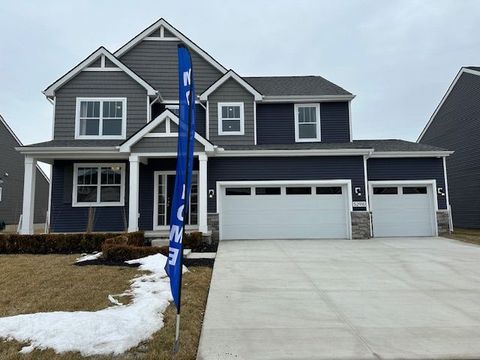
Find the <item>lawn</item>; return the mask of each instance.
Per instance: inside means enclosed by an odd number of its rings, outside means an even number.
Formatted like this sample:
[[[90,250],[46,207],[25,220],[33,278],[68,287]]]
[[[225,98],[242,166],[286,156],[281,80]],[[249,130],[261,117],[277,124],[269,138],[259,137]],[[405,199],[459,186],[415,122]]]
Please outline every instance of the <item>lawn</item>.
[[[448,237],[458,240],[466,242],[475,244],[480,245],[480,229],[470,229],[454,228],[454,230]]]
[[[110,266],[76,266],[72,265],[77,255],[0,255],[0,285],[0,316],[8,316],[35,312],[64,311],[94,311],[110,306],[107,295],[121,293],[129,288],[129,281],[142,273],[134,268]],[[175,322],[175,309],[171,304],[165,313],[165,326],[148,341],[120,356],[94,356],[87,359],[195,359],[212,270],[208,267],[190,267],[188,272],[183,277],[181,343],[180,352],[173,358],[171,351],[173,343]],[[23,345],[14,341],[0,341],[0,360],[19,359],[60,359],[65,360],[86,359],[77,353],[55,354],[52,350],[36,351],[26,355],[18,354]]]

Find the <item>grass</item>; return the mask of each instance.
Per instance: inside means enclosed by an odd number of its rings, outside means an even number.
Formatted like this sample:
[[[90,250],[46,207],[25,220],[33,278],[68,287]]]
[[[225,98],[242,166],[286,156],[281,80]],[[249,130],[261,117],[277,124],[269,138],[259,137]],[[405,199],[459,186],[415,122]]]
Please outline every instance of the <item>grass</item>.
[[[0,316],[6,316],[44,311],[75,311],[79,310],[94,311],[110,306],[107,298],[108,294],[118,294],[129,288],[129,280],[141,274],[137,269],[111,266],[72,266],[77,255],[0,255],[0,312]],[[212,270],[207,267],[191,267],[183,277],[181,339],[180,351],[176,356],[172,356],[175,322],[175,309],[172,305],[167,308],[164,327],[154,335],[152,339],[119,356],[95,356],[87,358],[98,360],[116,359],[120,360],[139,359],[177,359],[186,360],[195,359]],[[17,352],[25,345],[15,341],[0,341],[0,359],[5,360],[48,360],[75,360],[86,359],[78,353],[69,353],[57,354],[52,350],[36,350],[26,356]]]
[[[454,228],[454,230],[448,237],[458,240],[474,244],[480,245],[480,229],[472,229]]]

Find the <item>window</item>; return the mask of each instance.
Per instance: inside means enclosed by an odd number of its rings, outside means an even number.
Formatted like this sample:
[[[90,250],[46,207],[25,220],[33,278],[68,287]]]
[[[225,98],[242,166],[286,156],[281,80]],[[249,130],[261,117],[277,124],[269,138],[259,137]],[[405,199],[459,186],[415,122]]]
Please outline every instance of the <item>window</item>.
[[[289,195],[308,195],[312,193],[312,188],[310,187],[287,187],[286,190],[286,194]]]
[[[294,106],[295,118],[295,138],[296,142],[320,141],[320,104],[297,104]]]
[[[342,188],[340,187],[316,187],[316,194],[323,195],[333,195],[342,194]]]
[[[419,186],[421,187],[403,187],[402,192],[403,190],[403,194],[427,194],[427,187],[423,187]]]
[[[235,195],[233,196],[244,195],[251,195],[251,188],[249,187],[240,187],[236,188],[228,188],[224,189],[227,191],[224,193],[228,196]]]
[[[258,195],[280,195],[281,193],[281,188],[279,187],[259,187],[255,188],[255,194]]]
[[[376,195],[391,195],[398,194],[398,188],[396,187],[376,187],[373,189],[373,193]]]
[[[75,164],[74,168],[73,201],[73,206],[124,206],[125,176],[125,168],[124,164]]]
[[[218,103],[218,135],[244,135],[244,103]]]
[[[126,98],[77,98],[76,121],[76,138],[83,139],[93,139],[97,138],[112,139],[124,139],[126,136]]]

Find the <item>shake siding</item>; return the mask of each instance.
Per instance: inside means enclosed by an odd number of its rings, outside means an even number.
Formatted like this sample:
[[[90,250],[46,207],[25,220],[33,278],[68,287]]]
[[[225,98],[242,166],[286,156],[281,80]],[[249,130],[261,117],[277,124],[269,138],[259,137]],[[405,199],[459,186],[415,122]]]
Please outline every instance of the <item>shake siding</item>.
[[[147,95],[146,90],[124,72],[81,72],[56,92],[54,140],[65,140],[74,139],[75,133],[76,97],[127,97],[127,138],[129,137],[146,124],[147,120]]]
[[[437,187],[441,187],[445,192],[445,187],[443,166],[443,162],[442,158],[372,158],[367,160],[368,174],[368,181],[375,181],[400,180],[436,180]],[[439,209],[446,209],[446,197],[441,195],[437,195],[438,205]]]
[[[208,160],[208,189],[216,189],[216,181],[244,181],[267,180],[321,180],[344,179],[351,179],[352,183],[352,191],[353,201],[365,201],[365,190],[363,164],[363,157],[359,156],[342,156],[336,157],[332,156],[318,157],[263,157],[241,158],[212,158]],[[216,205],[218,194],[214,197],[208,199],[208,212],[213,213],[217,212]],[[362,196],[358,196],[354,195],[354,187],[360,187],[362,190]]]
[[[210,141],[216,145],[227,147],[230,145],[250,145],[254,144],[254,97],[244,88],[233,79],[229,79],[208,97],[209,117],[209,123]],[[218,102],[244,102],[244,135],[218,135],[218,123],[219,119],[218,110]]]
[[[295,143],[295,127],[294,104],[290,103],[287,104],[257,104],[257,138],[258,144],[276,144]],[[348,102],[321,102],[320,108],[321,141],[326,143],[341,142],[350,142],[350,132]]]
[[[450,200],[454,227],[475,228],[480,228],[480,89],[480,76],[464,73],[459,79],[433,120],[420,142],[426,144],[437,146],[456,152],[447,158],[447,164]]]
[[[161,137],[157,138],[153,137],[147,137],[142,139],[138,142],[132,147],[132,153],[139,153],[164,152],[177,153],[177,137]],[[204,146],[197,141],[196,140],[194,151],[204,151]]]
[[[110,160],[98,161],[62,161],[56,160],[53,165],[52,186],[51,225],[51,232],[84,232],[87,228],[89,209],[88,207],[72,207],[73,171],[73,164],[76,162],[99,162],[108,163],[112,162],[119,163],[123,161]],[[95,210],[94,217],[94,224],[93,231],[104,232],[117,232],[126,231],[128,223],[128,164],[127,162],[126,175],[125,198],[125,206],[97,207],[91,207]]]
[[[137,45],[120,57],[120,60],[153,86],[157,90],[159,91],[164,99],[170,100],[174,100],[178,99],[178,83],[177,46],[179,42],[175,41],[142,41]],[[217,69],[193,51],[191,51],[195,83],[196,94],[199,95],[222,75]]]

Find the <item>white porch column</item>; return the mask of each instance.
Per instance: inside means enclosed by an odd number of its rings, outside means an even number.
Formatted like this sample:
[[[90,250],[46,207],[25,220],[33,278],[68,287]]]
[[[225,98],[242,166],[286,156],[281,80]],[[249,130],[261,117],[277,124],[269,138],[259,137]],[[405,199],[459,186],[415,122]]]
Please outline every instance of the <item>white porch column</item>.
[[[33,234],[34,232],[33,221],[34,223],[35,195],[36,173],[36,160],[30,156],[25,157],[24,179],[23,202],[23,210],[22,221],[20,230],[20,234]]]
[[[139,204],[139,160],[138,156],[133,156],[133,155],[129,157],[129,165],[130,163],[129,171],[129,213],[128,228],[128,232],[133,232],[138,231]]]
[[[207,162],[208,158],[206,154],[199,154],[199,170],[198,193],[198,219],[199,231],[203,233],[207,233],[208,229],[207,222],[207,200],[208,196],[207,181]]]

